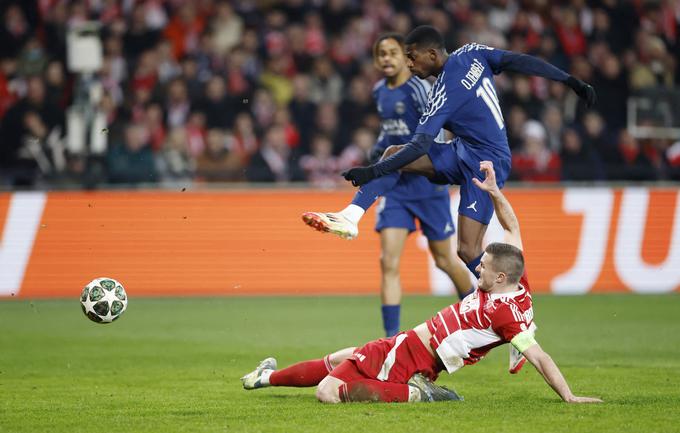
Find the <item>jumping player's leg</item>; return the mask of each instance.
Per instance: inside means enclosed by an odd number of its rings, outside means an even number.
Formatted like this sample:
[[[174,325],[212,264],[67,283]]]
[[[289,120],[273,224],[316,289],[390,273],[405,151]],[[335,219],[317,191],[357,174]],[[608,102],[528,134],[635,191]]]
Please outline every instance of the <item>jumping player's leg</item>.
[[[461,299],[474,290],[470,274],[465,266],[452,250],[452,238],[455,234],[455,227],[452,219],[450,198],[447,189],[446,193],[415,201],[408,202],[408,209],[418,218],[424,236],[428,239],[428,243],[435,265],[441,270],[446,273],[453,283],[458,294]]]
[[[349,206],[339,212],[332,213],[312,212],[305,212],[302,216],[303,221],[308,225],[320,231],[335,234],[346,239],[354,239],[358,234],[358,224],[367,209],[371,207],[375,201],[393,188],[398,182],[400,173],[396,172],[375,179],[360,187]],[[424,155],[406,166],[402,167],[401,171],[419,174],[428,177],[434,176],[434,168],[428,155]],[[389,146],[381,158],[385,158],[400,150],[403,145]]]
[[[482,246],[483,239],[488,225],[466,216],[459,213],[458,220],[458,240],[457,251],[458,255],[472,273],[478,276],[475,270],[481,259],[483,253]]]
[[[474,290],[474,285],[473,285],[467,268],[463,262],[452,252],[451,237],[443,240],[429,240],[428,244],[436,266],[448,275],[452,281],[459,296],[462,299]]]
[[[399,332],[400,324],[400,307],[402,292],[400,277],[400,260],[406,240],[409,234],[409,230],[405,228],[385,228],[380,231],[381,247],[381,256],[380,260],[381,268],[381,310],[386,337],[391,337]]]

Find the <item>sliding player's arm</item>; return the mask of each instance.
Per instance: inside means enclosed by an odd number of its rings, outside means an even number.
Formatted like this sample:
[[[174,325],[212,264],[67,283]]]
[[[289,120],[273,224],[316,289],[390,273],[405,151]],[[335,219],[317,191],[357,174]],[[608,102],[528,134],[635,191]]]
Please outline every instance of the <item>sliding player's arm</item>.
[[[479,188],[489,194],[493,203],[496,215],[504,231],[504,242],[523,250],[522,242],[519,223],[511,205],[500,189],[497,184],[493,163],[489,161],[481,161],[479,170],[485,174],[485,178],[484,182],[480,181],[476,178],[472,178],[473,183]]]
[[[525,350],[520,349],[522,343],[516,343],[514,338],[512,344],[515,345],[543,377],[547,384],[567,403],[603,403],[601,399],[591,397],[575,396],[572,392],[569,386],[558,367],[549,355],[531,337],[532,342],[529,347],[521,347]],[[523,335],[519,334],[516,338],[517,339]]]

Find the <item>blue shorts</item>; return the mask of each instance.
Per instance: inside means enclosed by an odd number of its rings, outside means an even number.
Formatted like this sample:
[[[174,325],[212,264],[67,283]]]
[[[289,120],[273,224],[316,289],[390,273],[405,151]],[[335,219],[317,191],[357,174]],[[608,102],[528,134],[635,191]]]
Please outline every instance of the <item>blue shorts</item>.
[[[450,196],[446,194],[418,200],[406,200],[382,197],[376,209],[377,219],[375,230],[379,232],[386,228],[404,228],[412,232],[416,230],[415,218],[419,220],[421,229],[427,240],[436,241],[447,239],[455,233],[455,229],[451,214]]]
[[[475,177],[483,182],[485,176],[479,170],[479,160],[475,161],[473,152],[466,152],[468,161],[460,158],[458,146],[466,146],[466,142],[456,139],[451,142],[443,144],[433,144],[430,148],[428,155],[432,161],[435,172],[435,176],[431,181],[438,184],[445,184],[460,185],[460,202],[457,214],[468,217],[483,224],[488,225],[494,213],[494,207],[488,193],[475,186],[471,179]],[[509,174],[510,168],[510,160],[491,157],[486,157],[493,162],[498,185],[502,188]]]

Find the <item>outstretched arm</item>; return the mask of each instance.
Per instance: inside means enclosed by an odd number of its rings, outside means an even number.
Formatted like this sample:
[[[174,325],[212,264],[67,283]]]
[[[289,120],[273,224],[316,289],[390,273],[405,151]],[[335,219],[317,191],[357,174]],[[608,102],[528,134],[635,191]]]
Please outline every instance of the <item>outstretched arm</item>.
[[[537,370],[541,374],[548,385],[561,397],[563,401],[570,403],[603,403],[601,399],[590,397],[575,396],[570,389],[560,370],[550,356],[536,343],[531,346],[522,352],[527,359]]]
[[[427,153],[434,140],[435,137],[427,134],[415,134],[409,143],[402,147],[399,151],[375,164],[365,167],[355,167],[342,173],[343,177],[355,186],[361,186],[376,178],[396,171]]]
[[[578,96],[586,101],[587,108],[593,106],[597,100],[596,94],[592,86],[570,75],[564,71],[541,59],[530,55],[517,53],[509,51],[502,51],[502,55],[499,62],[494,68],[494,73],[499,73],[503,71],[510,71],[519,72],[524,74],[544,77],[555,81],[559,81],[564,83],[571,88]]]
[[[522,250],[523,248],[519,224],[518,220],[510,203],[501,191],[497,184],[492,161],[480,161],[480,171],[485,174],[485,179],[483,183],[476,178],[472,178],[473,183],[479,188],[489,194],[493,203],[495,212],[500,223],[504,230],[504,242],[512,245]]]

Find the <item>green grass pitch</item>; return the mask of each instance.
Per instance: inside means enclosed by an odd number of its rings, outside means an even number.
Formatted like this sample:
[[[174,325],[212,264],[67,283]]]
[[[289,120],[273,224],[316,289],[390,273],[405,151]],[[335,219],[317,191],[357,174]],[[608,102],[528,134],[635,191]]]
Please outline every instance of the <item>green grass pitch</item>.
[[[576,394],[600,396],[607,402],[602,405],[568,405],[561,402],[530,365],[514,377],[507,373],[507,347],[496,348],[486,359],[451,376],[444,374],[439,382],[453,387],[466,398],[465,402],[422,404],[374,404],[322,405],[315,400],[313,389],[271,388],[245,392],[238,378],[255,367],[261,359],[274,354],[282,367],[298,360],[316,358],[342,347],[362,344],[381,335],[378,297],[136,299],[133,294],[127,311],[119,321],[109,325],[93,324],[82,315],[77,300],[0,302],[0,432],[345,432],[350,431],[393,432],[679,432],[680,424],[680,296],[593,295],[578,297],[535,296],[539,343],[554,357]],[[401,320],[405,328],[418,324],[447,303],[447,298],[421,296],[405,298]]]

